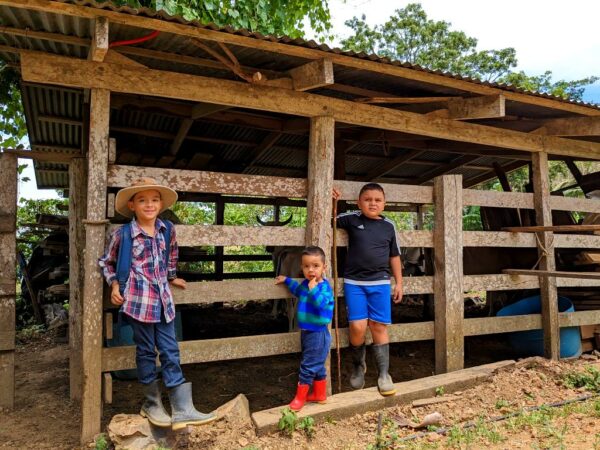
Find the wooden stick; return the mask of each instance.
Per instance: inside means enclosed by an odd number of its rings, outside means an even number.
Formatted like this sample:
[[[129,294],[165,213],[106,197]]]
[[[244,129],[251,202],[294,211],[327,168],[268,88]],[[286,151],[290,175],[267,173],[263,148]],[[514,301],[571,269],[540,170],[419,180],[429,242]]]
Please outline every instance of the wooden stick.
[[[334,198],[333,201],[333,246],[331,259],[332,259],[334,302],[335,332],[337,359],[338,392],[342,393],[341,378],[341,358],[340,349],[339,326],[339,317],[338,292],[338,281],[337,258],[337,238],[336,240],[337,232],[337,204],[338,200]]]
[[[573,232],[596,231],[600,231],[600,225],[594,224],[588,225],[571,225],[549,226],[534,226],[512,227],[506,227],[502,228],[503,231],[516,232],[543,232],[547,231],[558,232]]]
[[[548,277],[569,278],[592,279],[600,279],[600,272],[578,272],[556,271],[537,270],[517,269],[504,269],[502,272],[506,274],[513,275],[530,275]]]

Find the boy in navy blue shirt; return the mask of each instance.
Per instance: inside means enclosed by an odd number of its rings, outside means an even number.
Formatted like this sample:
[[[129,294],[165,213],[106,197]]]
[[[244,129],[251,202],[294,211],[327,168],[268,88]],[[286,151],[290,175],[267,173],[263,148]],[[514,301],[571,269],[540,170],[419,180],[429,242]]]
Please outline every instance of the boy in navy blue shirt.
[[[301,334],[302,359],[300,367],[299,380],[295,397],[289,405],[291,410],[298,411],[304,406],[306,401],[324,403],[327,395],[327,386],[325,362],[330,350],[331,338],[328,328],[333,316],[334,302],[332,290],[328,282],[324,277],[326,266],[324,251],[320,247],[310,246],[304,249],[302,253],[302,270],[305,278],[300,284],[294,279],[279,275],[274,283],[279,284],[284,283],[293,295],[298,298],[297,316]],[[311,394],[308,393],[312,384],[313,390]]]
[[[336,218],[337,227],[347,231],[349,240],[348,251],[344,273],[344,292],[348,312],[350,347],[352,352],[353,370],[350,379],[351,386],[355,389],[362,389],[364,385],[364,373],[366,372],[365,349],[365,337],[367,326],[370,330],[373,340],[373,348],[379,373],[378,380],[378,389],[382,396],[393,395],[396,391],[389,373],[389,338],[387,328],[391,323],[391,297],[395,303],[401,302],[403,293],[402,286],[402,267],[394,222],[381,215],[385,206],[385,195],[382,187],[375,183],[368,183],[361,188],[357,203],[360,211],[341,214]],[[390,270],[395,279],[396,283],[392,294]],[[342,194],[334,188],[333,197],[338,200]]]

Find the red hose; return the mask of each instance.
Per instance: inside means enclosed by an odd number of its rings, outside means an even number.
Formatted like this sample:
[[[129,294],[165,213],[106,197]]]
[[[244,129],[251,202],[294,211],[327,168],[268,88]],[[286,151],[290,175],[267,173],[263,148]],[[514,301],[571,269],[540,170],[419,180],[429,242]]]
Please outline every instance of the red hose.
[[[154,38],[160,34],[160,31],[153,31],[147,35],[142,37],[137,38],[128,40],[116,41],[109,44],[109,48],[120,46],[132,45],[140,43],[145,42]]]

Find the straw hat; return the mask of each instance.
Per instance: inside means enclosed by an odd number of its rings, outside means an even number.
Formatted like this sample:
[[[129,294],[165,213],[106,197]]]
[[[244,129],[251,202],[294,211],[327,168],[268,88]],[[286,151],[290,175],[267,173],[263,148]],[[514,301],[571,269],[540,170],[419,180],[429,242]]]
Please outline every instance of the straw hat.
[[[155,190],[159,192],[163,203],[163,207],[160,212],[164,211],[171,207],[177,200],[178,196],[174,190],[166,186],[158,184],[154,179],[146,177],[135,180],[129,187],[121,189],[117,194],[115,200],[115,210],[120,214],[131,219],[135,213],[128,208],[128,203],[134,195],[140,192],[148,190]]]

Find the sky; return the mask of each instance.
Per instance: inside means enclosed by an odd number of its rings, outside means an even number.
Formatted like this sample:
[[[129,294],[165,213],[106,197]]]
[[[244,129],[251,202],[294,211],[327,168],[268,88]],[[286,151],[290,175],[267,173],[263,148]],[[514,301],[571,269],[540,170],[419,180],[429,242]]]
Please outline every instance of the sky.
[[[600,76],[600,34],[597,30],[600,13],[600,0],[504,0],[500,3],[487,0],[420,0],[429,19],[451,22],[451,29],[465,32],[468,36],[478,38],[478,50],[500,49],[507,47],[515,47],[519,63],[516,71],[523,70],[529,75],[539,75],[548,70],[553,72],[553,81],[582,79],[593,75]],[[410,1],[378,0],[329,0],[333,29],[336,39],[330,46],[337,46],[340,39],[349,35],[352,31],[343,23],[354,16],[366,15],[366,21],[372,26],[383,23],[398,9],[405,7]],[[31,161],[21,161],[30,164],[24,175],[30,177],[32,181],[20,184],[19,195],[29,198],[58,198],[54,190],[36,190]],[[584,101],[600,103],[600,81],[585,89]],[[313,37],[308,33],[307,38]]]

